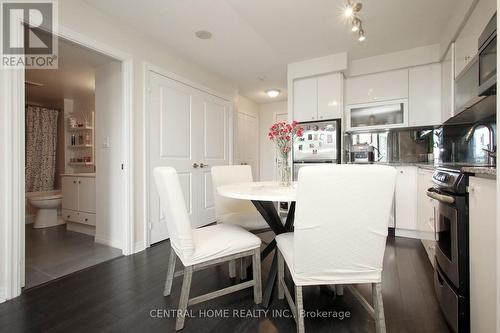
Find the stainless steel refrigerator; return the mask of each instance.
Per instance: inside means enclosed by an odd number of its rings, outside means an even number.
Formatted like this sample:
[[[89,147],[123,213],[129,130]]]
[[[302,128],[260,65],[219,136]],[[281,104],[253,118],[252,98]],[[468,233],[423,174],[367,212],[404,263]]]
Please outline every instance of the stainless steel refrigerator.
[[[304,129],[302,137],[295,138],[293,146],[293,167],[294,175],[293,179],[297,181],[298,171],[303,166],[323,164],[328,163],[341,164],[341,119],[318,122],[310,122],[300,123],[300,126]]]

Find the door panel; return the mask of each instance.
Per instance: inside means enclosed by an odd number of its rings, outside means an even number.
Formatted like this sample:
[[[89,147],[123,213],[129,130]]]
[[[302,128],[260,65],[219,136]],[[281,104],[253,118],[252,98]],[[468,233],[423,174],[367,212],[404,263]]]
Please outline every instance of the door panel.
[[[191,220],[195,218],[192,207],[195,201],[192,181],[194,172],[197,170],[193,168],[193,133],[191,124],[195,116],[193,112],[193,98],[192,89],[177,82],[150,71],[151,92],[150,90],[148,111],[149,121],[149,141],[148,145],[149,163],[149,206],[150,240],[152,244],[168,238],[168,232],[164,215],[161,211],[159,198],[154,180],[153,171],[155,167],[164,166],[174,167],[178,173]]]
[[[227,153],[227,120],[228,116],[226,108],[224,105],[209,101],[204,102],[204,131],[205,135],[204,142],[204,153],[203,160],[225,160]]]
[[[237,139],[238,145],[237,154],[237,163],[250,165],[252,169],[252,173],[254,180],[258,179],[258,167],[258,147],[256,143],[258,142],[258,121],[256,117],[243,113],[238,113],[238,126]]]
[[[95,178],[89,177],[82,177],[78,179],[78,191],[79,205],[78,210],[89,213],[96,213],[96,185]]]
[[[162,106],[160,110],[160,156],[163,158],[190,158],[191,152],[191,131],[189,130],[192,119],[191,110],[191,97],[189,92],[176,90],[165,87],[161,87],[160,97]]]
[[[62,208],[69,210],[78,210],[78,190],[77,177],[62,177]]]
[[[150,244],[169,238],[165,217],[161,212],[159,199],[153,175],[154,168],[160,166],[167,166],[174,167],[178,173],[192,227],[198,227],[215,221],[215,211],[213,201],[213,190],[211,180],[210,167],[214,165],[227,165],[229,161],[229,152],[228,131],[230,106],[229,102],[153,72],[149,72],[149,80],[151,84],[151,90],[148,97],[149,136],[148,149],[149,175],[148,212],[150,227]]]

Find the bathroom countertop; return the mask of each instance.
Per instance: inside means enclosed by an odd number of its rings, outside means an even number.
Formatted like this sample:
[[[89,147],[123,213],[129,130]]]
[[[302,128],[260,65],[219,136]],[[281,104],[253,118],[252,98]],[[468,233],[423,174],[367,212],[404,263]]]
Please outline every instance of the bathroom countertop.
[[[96,176],[96,174],[94,173],[74,173],[72,174],[62,174],[59,176],[64,177],[91,177],[91,178]]]

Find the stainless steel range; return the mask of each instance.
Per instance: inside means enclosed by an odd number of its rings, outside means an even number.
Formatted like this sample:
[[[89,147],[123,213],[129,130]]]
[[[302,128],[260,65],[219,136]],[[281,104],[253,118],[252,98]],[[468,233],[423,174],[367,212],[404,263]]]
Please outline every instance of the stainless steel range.
[[[469,332],[469,234],[468,195],[467,191],[468,181],[468,174],[461,172],[461,165],[456,165],[447,167],[440,167],[434,173],[432,179],[435,186],[427,190],[427,195],[438,202],[435,221],[435,230],[437,244],[435,258],[434,285],[440,307],[451,329],[455,332]]]

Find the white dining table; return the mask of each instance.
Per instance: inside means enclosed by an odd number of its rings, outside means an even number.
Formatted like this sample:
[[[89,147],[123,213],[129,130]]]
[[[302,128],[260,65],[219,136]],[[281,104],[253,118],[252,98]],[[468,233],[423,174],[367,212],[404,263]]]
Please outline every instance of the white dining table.
[[[293,227],[295,212],[296,190],[297,184],[295,183],[288,187],[281,186],[276,182],[251,182],[247,183],[237,183],[221,186],[217,188],[218,194],[228,198],[251,201],[268,224],[275,235],[293,231]],[[277,253],[275,252],[273,260],[264,291],[263,300],[262,305],[267,308],[271,300],[272,292],[276,283],[277,271]],[[275,202],[290,202],[287,218],[284,225],[275,207]],[[261,261],[276,248],[276,242],[274,238],[261,253]]]

